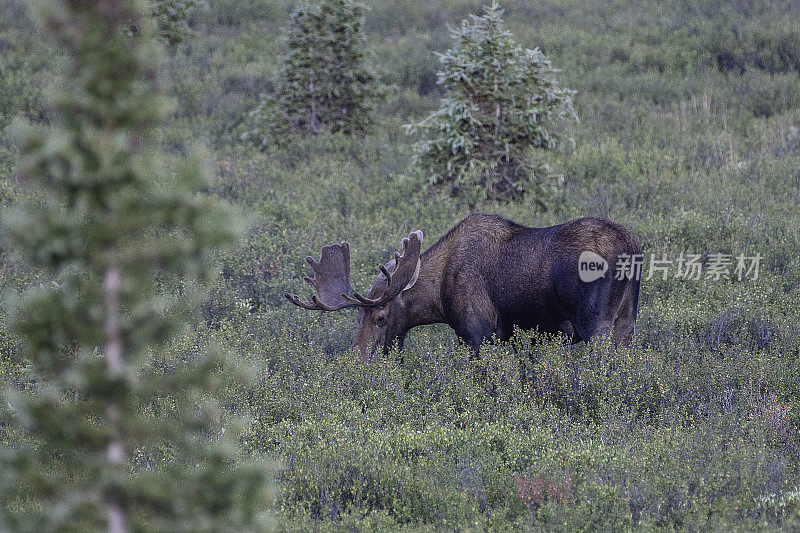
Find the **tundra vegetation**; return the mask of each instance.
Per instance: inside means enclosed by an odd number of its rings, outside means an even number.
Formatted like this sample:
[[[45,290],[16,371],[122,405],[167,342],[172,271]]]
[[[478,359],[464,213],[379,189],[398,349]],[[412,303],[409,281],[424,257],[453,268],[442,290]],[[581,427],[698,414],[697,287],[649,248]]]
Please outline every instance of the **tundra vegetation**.
[[[515,202],[482,201],[474,206],[430,188],[411,165],[416,137],[403,129],[436,111],[444,94],[436,81],[440,65],[433,53],[453,47],[447,27],[481,11],[481,2],[367,1],[364,20],[365,60],[389,89],[372,128],[359,135],[301,135],[265,151],[241,141],[261,94],[274,94],[281,53],[280,35],[296,5],[286,0],[211,0],[187,20],[194,34],[168,51],[163,86],[176,105],[155,134],[168,176],[182,168],[198,139],[208,147],[206,169],[212,178],[201,194],[230,203],[248,214],[249,230],[233,249],[213,254],[216,273],[186,330],[147,354],[153,369],[170,370],[201,359],[211,346],[223,345],[244,361],[252,382],[241,384],[226,370],[215,398],[225,408],[219,422],[237,435],[242,460],[278,459],[276,518],[280,530],[593,530],[660,529],[771,530],[800,528],[800,257],[800,15],[796,2],[644,2],[506,1],[503,19],[521,48],[540,49],[557,69],[558,84],[576,90],[572,103],[580,121],[563,130],[575,143],[536,155],[549,174],[547,211],[530,194]],[[686,279],[658,274],[642,281],[634,349],[618,349],[604,342],[574,345],[533,333],[519,334],[515,346],[487,344],[476,359],[447,326],[427,326],[408,333],[401,366],[395,352],[361,363],[347,351],[357,327],[355,313],[308,313],[285,301],[282,293],[304,290],[305,256],[328,244],[350,241],[352,286],[366,288],[403,238],[419,228],[431,244],[472,210],[498,214],[528,226],[548,226],[584,216],[608,217],[633,231],[646,254],[713,253],[762,255],[759,279]],[[24,1],[6,0],[0,18],[0,210],[44,205],[49,199],[23,182],[19,151],[6,128],[16,115],[38,125],[55,122],[41,95],[51,87],[65,51],[37,37]],[[7,328],[7,300],[0,304],[0,374],[4,383],[22,392],[40,385],[25,368],[23,340]],[[5,241],[0,249],[0,287],[11,296],[54,281],[50,272],[26,261]],[[0,424],[3,454],[30,446],[13,421]],[[156,288],[166,301],[183,300],[187,286],[159,278]],[[151,454],[135,468],[167,468],[167,454]],[[10,511],[33,510],[41,501],[33,498]],[[250,422],[238,432],[233,422],[241,416]]]

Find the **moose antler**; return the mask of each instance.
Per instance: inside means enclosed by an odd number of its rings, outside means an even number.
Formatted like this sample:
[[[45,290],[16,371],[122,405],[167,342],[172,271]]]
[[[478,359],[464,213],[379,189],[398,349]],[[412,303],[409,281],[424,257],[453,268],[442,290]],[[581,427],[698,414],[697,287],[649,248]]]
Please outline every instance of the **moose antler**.
[[[402,240],[402,252],[395,251],[395,263],[394,268],[391,272],[382,264],[379,268],[387,280],[387,288],[378,298],[374,299],[367,298],[356,292],[350,297],[343,295],[344,300],[351,304],[366,307],[380,306],[398,296],[419,274],[420,263],[419,265],[422,237],[422,232],[418,230]]]
[[[395,251],[395,265],[391,273],[386,266],[380,265],[380,269],[387,280],[387,288],[377,299],[367,298],[356,292],[350,297],[350,262],[349,243],[345,242],[323,247],[318,263],[310,256],[305,259],[312,267],[314,278],[304,277],[305,281],[313,287],[315,294],[311,296],[312,302],[303,301],[296,295],[284,293],[285,298],[296,305],[309,310],[335,311],[350,307],[373,307],[381,305],[391,300],[416,279],[419,273],[419,261],[422,237],[422,232],[417,230],[402,241],[402,252]]]
[[[334,311],[353,306],[354,305],[342,297],[350,293],[350,263],[349,242],[326,246],[322,248],[320,260],[316,262],[310,255],[305,259],[313,269],[314,278],[307,277],[303,279],[312,286],[315,293],[312,297],[312,302],[303,301],[297,295],[283,294],[287,299],[296,305],[311,310]]]

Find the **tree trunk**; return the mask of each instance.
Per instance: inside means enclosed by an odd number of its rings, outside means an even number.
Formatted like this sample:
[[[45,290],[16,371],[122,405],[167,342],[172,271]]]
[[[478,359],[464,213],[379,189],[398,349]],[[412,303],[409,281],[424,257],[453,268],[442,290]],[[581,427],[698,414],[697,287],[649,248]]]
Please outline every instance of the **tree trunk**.
[[[106,312],[105,330],[107,339],[105,350],[108,378],[115,379],[123,376],[125,367],[120,327],[120,311],[119,294],[121,286],[121,272],[116,260],[112,260],[111,264],[106,272],[103,284]],[[124,462],[124,445],[119,433],[118,422],[120,414],[120,408],[118,402],[110,401],[106,407],[106,419],[114,434],[106,449],[106,459],[114,468],[121,469]],[[128,529],[125,514],[116,494],[106,494],[108,531],[112,533],[127,533]]]

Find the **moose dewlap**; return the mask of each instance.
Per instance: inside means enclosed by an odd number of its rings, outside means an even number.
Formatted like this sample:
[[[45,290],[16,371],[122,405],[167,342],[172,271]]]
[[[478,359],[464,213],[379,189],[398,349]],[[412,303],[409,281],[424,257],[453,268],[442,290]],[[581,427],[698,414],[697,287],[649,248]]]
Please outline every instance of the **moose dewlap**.
[[[497,216],[471,215],[459,223],[427,250],[421,254],[422,231],[415,231],[406,238],[392,260],[380,266],[380,272],[366,297],[350,289],[350,252],[348,242],[323,247],[319,262],[308,256],[314,275],[304,279],[315,289],[310,303],[287,293],[286,298],[294,304],[309,310],[335,311],[347,308],[357,308],[359,326],[353,345],[362,357],[371,356],[380,345],[387,352],[395,342],[401,350],[407,332],[416,326],[445,322],[477,353],[482,342],[489,339],[509,340],[515,325],[523,330],[534,328],[546,333],[564,333],[572,342],[587,341],[597,335],[609,334],[615,344],[628,344],[633,337],[639,290],[638,276],[614,276],[607,266],[617,264],[618,257],[629,257],[641,254],[641,248],[632,233],[618,224],[600,218],[584,218],[545,228],[526,227]]]

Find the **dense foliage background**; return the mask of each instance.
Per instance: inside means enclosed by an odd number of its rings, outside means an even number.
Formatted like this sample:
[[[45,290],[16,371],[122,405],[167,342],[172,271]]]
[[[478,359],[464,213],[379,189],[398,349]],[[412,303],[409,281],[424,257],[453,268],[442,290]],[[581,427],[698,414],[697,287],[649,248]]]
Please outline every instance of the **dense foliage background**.
[[[221,399],[230,414],[252,417],[241,438],[242,455],[279,458],[279,525],[284,529],[469,529],[784,528],[800,527],[800,281],[800,19],[796,2],[591,2],[567,0],[504,3],[506,24],[523,48],[540,48],[560,71],[559,83],[577,91],[573,102],[580,122],[570,127],[576,145],[544,156],[552,181],[546,212],[533,200],[476,206],[537,227],[587,215],[604,216],[628,226],[648,253],[726,253],[764,256],[758,281],[654,279],[642,283],[636,349],[628,353],[601,345],[568,347],[553,339],[535,343],[523,334],[517,354],[503,346],[489,346],[479,361],[470,361],[447,326],[425,327],[410,333],[402,367],[391,356],[360,365],[346,351],[355,328],[355,315],[302,312],[281,298],[282,292],[303,290],[304,258],[329,242],[351,241],[354,287],[365,288],[404,235],[421,228],[429,245],[469,211],[461,202],[423,188],[424,178],[411,171],[412,137],[401,128],[436,109],[442,96],[435,82],[438,63],[433,53],[451,47],[447,26],[481,10],[480,2],[367,2],[365,26],[369,59],[389,89],[375,125],[365,136],[315,135],[262,151],[239,141],[260,94],[273,92],[282,27],[296,5],[286,0],[210,0],[189,19],[193,34],[171,48],[164,84],[176,105],[158,140],[176,170],[198,142],[206,144],[212,182],[205,193],[235,204],[252,218],[249,234],[237,247],[216,257],[219,275],[189,330],[151,357],[160,369],[188,360],[211,344],[222,343],[248,361],[253,385],[228,387]],[[41,203],[19,178],[17,153],[6,127],[19,114],[36,123],[49,121],[40,96],[61,56],[33,33],[25,1],[8,0],[0,17],[0,208]],[[45,273],[28,266],[4,242],[0,252],[0,289],[14,293],[49,280]],[[29,386],[16,340],[0,325],[0,376],[20,389]],[[14,448],[20,437],[4,425],[0,430],[1,445]],[[161,289],[179,299],[180,286]]]

